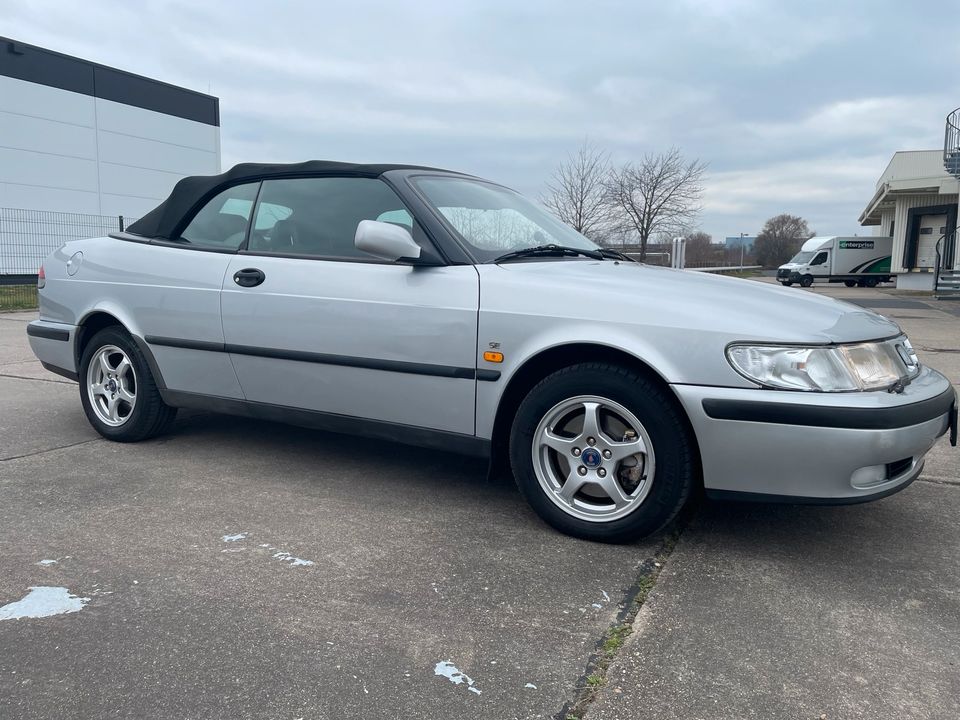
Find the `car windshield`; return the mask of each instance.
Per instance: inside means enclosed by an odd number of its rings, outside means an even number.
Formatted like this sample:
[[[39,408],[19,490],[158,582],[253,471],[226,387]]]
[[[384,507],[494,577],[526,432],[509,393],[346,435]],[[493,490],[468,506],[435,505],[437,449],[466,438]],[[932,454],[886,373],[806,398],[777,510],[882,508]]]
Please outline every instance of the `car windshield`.
[[[812,251],[807,252],[803,251],[796,254],[790,261],[790,263],[800,264],[804,264],[809,262],[813,258],[815,253]]]
[[[433,207],[439,211],[467,244],[473,255],[480,261],[490,261],[512,251],[547,245],[555,245],[594,251],[598,246],[551,215],[544,209],[515,192],[487,182],[454,177],[418,177],[413,181]],[[551,259],[556,257],[582,259],[571,255],[555,255]]]

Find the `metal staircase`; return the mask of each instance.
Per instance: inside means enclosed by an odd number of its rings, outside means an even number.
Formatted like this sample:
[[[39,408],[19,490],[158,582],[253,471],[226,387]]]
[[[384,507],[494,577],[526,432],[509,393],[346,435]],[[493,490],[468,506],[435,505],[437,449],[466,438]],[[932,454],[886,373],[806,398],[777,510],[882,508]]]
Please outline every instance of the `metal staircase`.
[[[956,228],[942,236],[936,244],[937,257],[935,283],[937,298],[960,298],[960,271],[955,262],[957,255],[958,232]],[[960,107],[949,114],[946,120],[943,161],[946,171],[960,180]]]

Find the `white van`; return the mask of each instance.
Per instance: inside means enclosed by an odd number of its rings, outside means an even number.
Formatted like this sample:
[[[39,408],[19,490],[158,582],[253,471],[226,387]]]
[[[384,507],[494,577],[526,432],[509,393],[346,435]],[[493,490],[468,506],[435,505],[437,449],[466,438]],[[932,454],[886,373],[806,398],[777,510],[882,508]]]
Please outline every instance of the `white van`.
[[[896,277],[891,272],[892,237],[815,237],[806,241],[797,255],[777,270],[777,278],[785,287],[796,283],[808,288],[816,280],[831,282],[843,282],[848,287],[861,286],[874,287],[881,282],[888,282]]]

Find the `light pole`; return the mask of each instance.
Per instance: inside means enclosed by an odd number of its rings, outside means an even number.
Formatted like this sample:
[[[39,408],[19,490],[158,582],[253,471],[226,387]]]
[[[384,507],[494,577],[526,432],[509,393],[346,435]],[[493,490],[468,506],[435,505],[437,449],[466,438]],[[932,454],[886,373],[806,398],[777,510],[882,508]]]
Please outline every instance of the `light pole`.
[[[744,247],[743,238],[749,234],[743,233],[741,231],[740,236],[740,270],[742,274],[744,263]]]

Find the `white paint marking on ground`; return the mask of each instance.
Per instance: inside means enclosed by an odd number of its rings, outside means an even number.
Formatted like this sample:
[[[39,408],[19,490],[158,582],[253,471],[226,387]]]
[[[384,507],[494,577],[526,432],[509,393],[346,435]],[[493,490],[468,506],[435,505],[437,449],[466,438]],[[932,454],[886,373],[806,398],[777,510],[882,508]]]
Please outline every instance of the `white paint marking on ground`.
[[[286,562],[291,566],[311,566],[315,564],[314,561],[308,560],[293,556],[291,553],[282,551],[280,552],[274,553],[272,557],[281,561]]]
[[[537,689],[537,687],[535,684],[531,683],[526,683],[524,687],[527,689]]]
[[[28,594],[20,600],[8,604],[0,607],[0,621],[5,620],[27,618],[39,618],[76,612],[82,609],[90,599],[86,597],[78,597],[71,594],[67,588],[61,587],[35,586],[29,588]]]
[[[448,678],[452,683],[458,685],[466,683],[468,690],[478,695],[483,692],[474,686],[474,680],[460,671],[450,660],[436,663],[435,670],[435,675]]]
[[[243,532],[235,534],[222,536],[222,542],[236,542],[244,539],[248,537],[249,533],[247,532]]]
[[[58,560],[54,559],[43,559],[36,563],[36,565],[43,566],[48,566],[53,565],[58,563]]]

